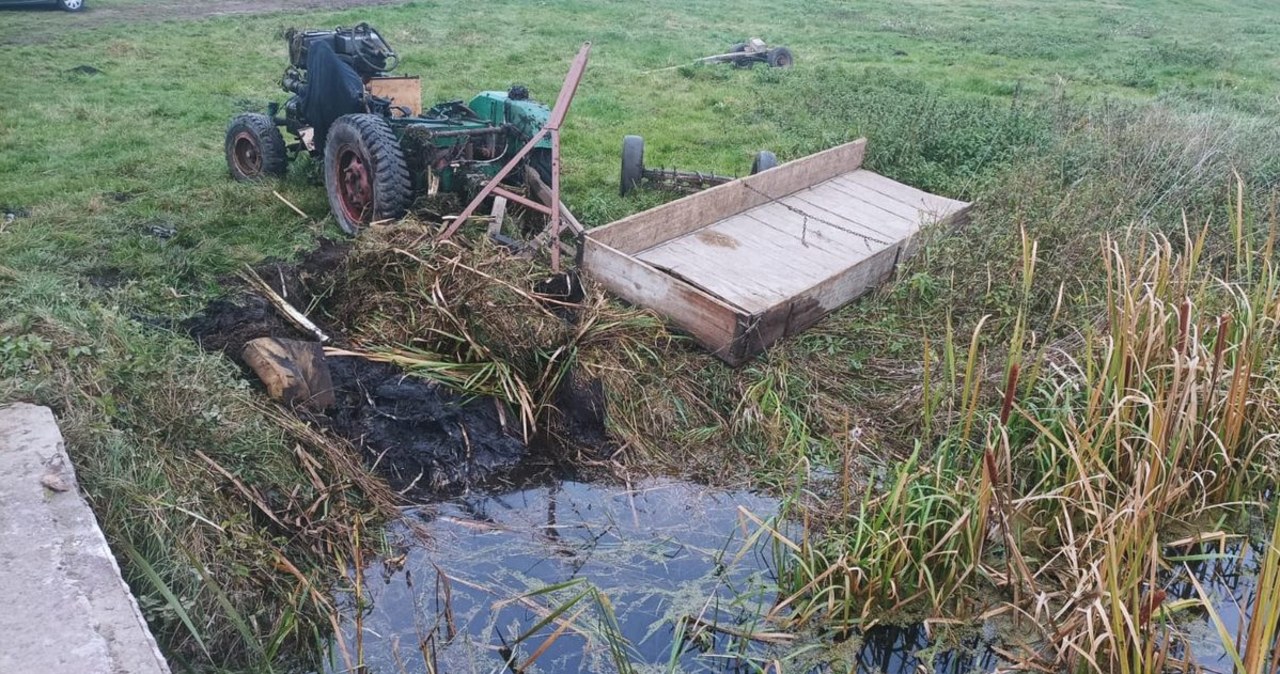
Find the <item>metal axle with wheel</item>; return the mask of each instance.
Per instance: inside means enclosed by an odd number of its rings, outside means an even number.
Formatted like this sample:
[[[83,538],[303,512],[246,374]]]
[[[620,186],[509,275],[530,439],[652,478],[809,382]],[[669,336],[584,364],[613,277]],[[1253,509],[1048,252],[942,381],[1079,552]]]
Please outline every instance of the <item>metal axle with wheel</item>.
[[[759,63],[763,63],[772,68],[791,68],[794,64],[794,55],[788,47],[770,47],[762,40],[758,38],[753,38],[744,42],[732,45],[727,53],[708,56],[697,60],[697,63],[731,63],[734,67],[745,68],[750,68]]]
[[[690,193],[732,181],[737,176],[726,176],[709,173],[661,168],[647,168],[644,162],[644,139],[637,135],[624,136],[621,160],[620,195],[625,197],[639,187]],[[771,151],[760,151],[754,154],[750,170],[751,175],[773,168],[779,164],[776,157]]]

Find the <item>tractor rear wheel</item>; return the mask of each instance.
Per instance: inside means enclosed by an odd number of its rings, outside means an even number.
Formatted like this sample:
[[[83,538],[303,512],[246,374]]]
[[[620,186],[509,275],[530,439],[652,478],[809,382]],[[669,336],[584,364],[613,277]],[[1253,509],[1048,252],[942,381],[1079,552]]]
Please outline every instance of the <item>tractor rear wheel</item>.
[[[330,128],[326,137],[324,164],[325,185],[332,211],[341,229],[353,237],[372,222],[399,218],[404,215],[412,201],[410,176],[399,143],[387,122],[381,116],[368,114],[351,114],[338,118]]]
[[[255,113],[246,113],[235,117],[228,127],[225,140],[226,159],[231,175],[235,180],[243,182],[255,181],[270,176],[283,176],[287,167],[286,147],[282,135],[269,116]]]
[[[792,67],[794,60],[792,53],[787,47],[779,47],[771,49],[767,52],[767,62],[770,67],[779,68],[788,68]]]
[[[779,164],[775,154],[769,151],[760,151],[754,156],[750,172],[753,175],[775,167]]]
[[[622,152],[620,188],[620,195],[625,196],[639,186],[643,177],[644,167],[644,141],[642,137],[637,135],[624,136]]]

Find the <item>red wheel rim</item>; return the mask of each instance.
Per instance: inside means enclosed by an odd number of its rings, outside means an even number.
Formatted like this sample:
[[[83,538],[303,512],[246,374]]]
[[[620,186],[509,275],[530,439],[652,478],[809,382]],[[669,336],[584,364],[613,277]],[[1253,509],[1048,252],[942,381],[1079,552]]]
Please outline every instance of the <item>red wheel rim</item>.
[[[337,154],[337,192],[344,216],[350,222],[365,223],[372,211],[373,203],[373,192],[370,174],[364,158],[358,150],[350,146],[342,146]]]
[[[249,132],[245,131],[236,135],[233,140],[233,155],[237,168],[242,175],[251,177],[259,175],[262,169],[262,156],[256,138]]]

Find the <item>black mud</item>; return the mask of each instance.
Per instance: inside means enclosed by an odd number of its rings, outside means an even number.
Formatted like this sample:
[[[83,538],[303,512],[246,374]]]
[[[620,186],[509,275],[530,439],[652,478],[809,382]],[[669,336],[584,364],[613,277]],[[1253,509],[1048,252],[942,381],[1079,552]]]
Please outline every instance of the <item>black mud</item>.
[[[434,383],[408,376],[397,367],[360,358],[342,357],[328,359],[338,403],[328,416],[334,428],[348,438],[357,439],[394,488],[417,494],[430,494],[476,485],[517,467],[526,457],[526,445],[513,435],[519,431],[518,422],[495,400],[486,398],[465,400]],[[504,426],[504,418],[517,423],[516,429]]]
[[[355,357],[328,358],[337,404],[323,413],[299,412],[359,446],[368,462],[396,488],[417,497],[456,492],[499,477],[534,457],[521,439],[517,416],[492,398],[465,399],[436,384],[410,375],[395,366]],[[184,329],[205,350],[221,352],[245,369],[246,376],[256,381],[240,358],[246,342],[262,337],[315,340],[288,323],[263,296],[249,291],[242,279],[223,279],[229,295],[208,304],[203,312],[182,324]],[[256,267],[257,275],[295,307],[311,309],[308,316],[341,345],[342,327],[326,323],[323,305],[327,289],[347,252],[348,245],[324,240],[319,248],[295,265],[270,260]],[[590,426],[591,413],[574,423],[576,429]],[[575,436],[595,438],[589,431],[574,432]]]

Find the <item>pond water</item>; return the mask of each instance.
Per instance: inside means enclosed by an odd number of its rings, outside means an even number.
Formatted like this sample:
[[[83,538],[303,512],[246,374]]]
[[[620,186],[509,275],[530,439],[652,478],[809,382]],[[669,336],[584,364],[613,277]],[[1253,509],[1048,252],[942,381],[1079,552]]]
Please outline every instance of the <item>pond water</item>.
[[[936,649],[923,626],[874,628],[837,646],[812,636],[781,634],[764,618],[777,599],[772,542],[759,523],[777,515],[778,501],[746,492],[720,491],[678,481],[650,481],[629,485],[588,483],[546,477],[504,493],[476,494],[411,508],[385,533],[394,556],[365,565],[361,579],[364,599],[358,612],[352,591],[338,593],[344,616],[342,647],[335,648],[328,673],[350,672],[348,663],[363,662],[371,674],[590,672],[861,672],[957,674],[992,671],[1001,663],[989,647],[997,632],[990,625],[961,648]],[[1236,630],[1251,593],[1255,555],[1237,550],[1193,565],[1192,570],[1218,599],[1227,629]],[[1209,621],[1192,616],[1188,631],[1197,663],[1228,673],[1232,668]],[[1184,572],[1169,579],[1169,598],[1196,595]]]

